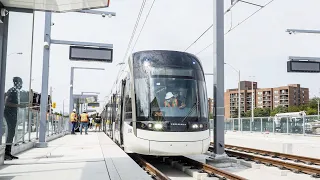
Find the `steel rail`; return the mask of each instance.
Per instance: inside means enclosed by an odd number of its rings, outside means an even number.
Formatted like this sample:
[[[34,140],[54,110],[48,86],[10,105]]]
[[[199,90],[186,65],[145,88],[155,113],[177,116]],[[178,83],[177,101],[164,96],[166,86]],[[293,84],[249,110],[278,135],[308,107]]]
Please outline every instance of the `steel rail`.
[[[225,148],[228,149],[246,152],[246,153],[250,153],[259,154],[265,156],[269,156],[275,158],[279,158],[283,160],[287,160],[287,159],[291,160],[295,162],[301,162],[305,163],[309,165],[315,164],[316,165],[320,165],[320,159],[316,158],[309,157],[296,155],[289,154],[271,151],[270,151],[259,149],[244,147],[240,146],[230,145],[225,144]],[[213,145],[213,143],[210,144]]]
[[[225,179],[225,178],[231,180],[245,180],[245,178],[239,176],[226,171],[209,165],[192,159],[182,156],[181,157],[177,157],[177,159],[183,163],[185,163],[188,165],[190,165],[198,168],[202,170],[202,171],[207,173],[211,176],[216,176]]]
[[[312,175],[312,177],[315,177],[320,178],[320,169],[318,168],[313,167],[300,164],[283,161],[270,158],[258,156],[250,154],[243,153],[230,150],[226,150],[226,152],[228,155],[237,157],[242,158],[248,161],[253,161],[257,163],[262,163],[268,166],[273,166],[277,167],[281,169],[287,169],[292,171],[296,173],[298,173],[302,172],[306,174]]]
[[[252,153],[259,154],[265,156],[270,156],[274,158],[279,158],[285,160],[287,159],[292,160],[296,162],[303,162],[307,164],[312,165],[310,164],[320,165],[320,159],[310,157],[294,155],[290,154],[276,152],[264,150],[257,149],[244,147],[237,146],[231,145],[225,145],[226,148],[229,149],[240,151],[243,151],[248,153]]]
[[[157,180],[170,180],[170,178],[168,177],[156,168],[149,163],[139,155],[137,154],[129,154],[130,157],[137,162],[140,166],[144,168],[144,170],[151,174],[152,177]]]

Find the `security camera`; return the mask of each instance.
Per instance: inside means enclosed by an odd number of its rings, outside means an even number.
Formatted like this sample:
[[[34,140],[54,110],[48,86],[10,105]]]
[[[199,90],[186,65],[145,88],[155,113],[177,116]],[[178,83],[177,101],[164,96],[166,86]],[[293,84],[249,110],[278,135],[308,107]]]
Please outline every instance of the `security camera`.
[[[4,17],[8,15],[9,13],[9,11],[3,8],[1,8],[0,13],[2,17]]]
[[[288,32],[290,35],[296,33],[294,31],[290,31]]]
[[[103,13],[101,14],[103,18],[107,15]]]
[[[48,42],[45,41],[44,44],[44,48],[49,49],[50,46]]]

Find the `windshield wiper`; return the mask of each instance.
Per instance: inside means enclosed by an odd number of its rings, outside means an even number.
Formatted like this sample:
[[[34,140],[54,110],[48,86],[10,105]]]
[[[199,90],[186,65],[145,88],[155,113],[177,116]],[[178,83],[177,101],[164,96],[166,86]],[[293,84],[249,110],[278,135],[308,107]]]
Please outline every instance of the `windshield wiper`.
[[[196,108],[198,104],[198,101],[196,104],[195,102],[192,108],[191,108],[187,115],[183,118],[182,122],[184,122],[188,116],[189,117],[192,113],[195,108],[196,110]]]

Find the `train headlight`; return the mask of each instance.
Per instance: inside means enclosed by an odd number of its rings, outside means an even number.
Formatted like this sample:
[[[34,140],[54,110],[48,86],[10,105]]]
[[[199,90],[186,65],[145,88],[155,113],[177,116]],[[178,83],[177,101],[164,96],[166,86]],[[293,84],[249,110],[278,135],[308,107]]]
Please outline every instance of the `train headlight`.
[[[155,124],[154,127],[156,130],[159,130],[163,128],[163,124]]]
[[[203,128],[203,124],[201,124],[198,126],[202,129]]]
[[[151,124],[150,122],[148,125],[149,128],[152,128],[153,126],[152,122]]]
[[[193,124],[192,127],[194,129],[198,129],[199,128],[198,124]]]

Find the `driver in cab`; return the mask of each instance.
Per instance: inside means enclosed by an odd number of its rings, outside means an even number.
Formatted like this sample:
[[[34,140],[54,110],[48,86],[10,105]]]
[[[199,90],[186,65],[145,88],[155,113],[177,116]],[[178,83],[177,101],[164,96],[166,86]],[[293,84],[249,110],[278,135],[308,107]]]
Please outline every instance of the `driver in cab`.
[[[181,103],[180,107],[178,103],[178,99],[174,97],[173,93],[172,92],[168,92],[165,97],[164,106],[167,107],[175,107],[184,108],[185,106],[185,104],[183,103]]]

